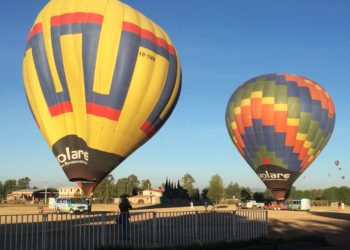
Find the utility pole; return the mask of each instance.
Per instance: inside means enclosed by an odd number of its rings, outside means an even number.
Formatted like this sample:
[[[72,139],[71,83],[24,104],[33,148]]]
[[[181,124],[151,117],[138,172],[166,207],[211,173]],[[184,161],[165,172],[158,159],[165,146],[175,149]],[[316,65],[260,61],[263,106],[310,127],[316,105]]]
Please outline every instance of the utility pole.
[[[45,206],[47,203],[47,184],[45,184]]]

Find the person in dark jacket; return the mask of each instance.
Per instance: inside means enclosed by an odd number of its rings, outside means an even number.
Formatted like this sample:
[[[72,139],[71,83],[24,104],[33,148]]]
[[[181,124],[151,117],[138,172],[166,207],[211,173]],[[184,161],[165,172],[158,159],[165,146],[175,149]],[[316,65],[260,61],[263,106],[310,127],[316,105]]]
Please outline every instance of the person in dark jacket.
[[[129,221],[130,215],[129,210],[133,208],[132,207],[127,197],[128,196],[124,196],[123,195],[122,200],[119,205],[120,214],[119,219],[119,224],[123,225],[122,226],[122,239],[124,240],[129,239]]]

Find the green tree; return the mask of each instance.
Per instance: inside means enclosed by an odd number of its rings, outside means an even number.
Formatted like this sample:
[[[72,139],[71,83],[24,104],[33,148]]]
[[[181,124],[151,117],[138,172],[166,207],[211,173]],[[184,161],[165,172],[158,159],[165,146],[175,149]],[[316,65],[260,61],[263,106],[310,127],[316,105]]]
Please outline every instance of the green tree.
[[[241,190],[240,195],[242,200],[247,200],[251,199],[251,192],[249,188],[250,187],[241,187]]]
[[[266,188],[263,194],[264,195],[264,199],[267,201],[271,201],[275,199],[274,198],[271,191],[267,188]]]
[[[6,195],[16,190],[17,190],[17,181],[13,179],[9,179],[5,181],[3,185],[3,189],[4,190],[3,192],[5,198],[6,196]]]
[[[253,199],[257,201],[258,202],[264,202],[264,193],[262,192],[254,192],[253,197]]]
[[[28,189],[30,188],[30,184],[31,180],[29,177],[25,177],[20,179],[17,181],[17,188],[20,189]]]
[[[208,199],[208,188],[206,187],[207,188],[203,188],[200,196],[201,196],[202,199]]]
[[[115,191],[115,187],[114,178],[112,175],[108,175],[108,176],[104,178],[102,182],[97,186],[94,192],[94,197],[99,199],[102,201],[107,202],[112,198],[113,198]]]
[[[122,178],[117,180],[116,185],[116,195],[119,197],[123,195],[134,196],[132,195],[137,195],[139,189],[139,185],[140,183],[136,175],[132,174],[133,175],[130,175],[126,178]]]
[[[213,200],[217,203],[219,203],[225,196],[225,192],[222,178],[217,174],[217,175],[212,176],[208,187],[208,197],[212,200]]]
[[[140,183],[137,176],[133,174],[131,175],[129,175],[127,179],[128,179],[128,195],[130,196],[137,195],[138,193]]]
[[[0,180],[0,200],[5,198],[4,195],[4,187],[2,182]]]
[[[200,189],[196,188],[195,187],[193,195],[189,198],[192,198],[194,200],[199,200],[200,199],[200,195],[199,190]]]
[[[287,192],[285,196],[286,199],[297,199],[306,198],[302,196],[304,196],[303,191],[298,190],[292,185]]]
[[[116,183],[116,193],[117,197],[120,197],[125,194],[128,194],[128,179],[126,178],[120,178],[122,179],[118,179]]]
[[[197,190],[195,189],[193,184],[195,183],[195,179],[188,173],[187,173],[182,177],[181,182],[181,186],[188,191],[188,194],[190,198],[195,198]]]
[[[144,179],[146,180],[142,180],[141,183],[141,190],[145,190],[150,189],[152,188],[151,181],[148,179]]]
[[[240,188],[237,182],[234,185],[232,181],[231,181],[225,189],[226,198],[229,199],[233,199],[231,198],[235,197],[235,199],[240,199]]]
[[[347,186],[344,186],[337,188],[336,192],[337,194],[337,200],[340,201],[350,201],[350,188],[346,187]]]

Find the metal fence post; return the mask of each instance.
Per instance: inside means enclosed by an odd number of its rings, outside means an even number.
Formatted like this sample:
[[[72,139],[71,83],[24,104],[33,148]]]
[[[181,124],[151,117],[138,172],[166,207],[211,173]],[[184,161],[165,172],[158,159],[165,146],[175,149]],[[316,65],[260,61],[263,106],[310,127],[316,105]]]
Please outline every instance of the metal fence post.
[[[268,237],[268,212],[266,209],[265,214],[265,236]]]
[[[46,246],[47,238],[47,228],[48,214],[42,214],[42,249],[47,249],[47,244]]]
[[[157,213],[155,212],[153,212],[152,228],[152,230],[153,237],[152,238],[153,242],[153,246],[156,247],[158,246],[158,241],[157,237],[158,239],[157,230]]]
[[[196,211],[195,214],[195,239],[196,243],[200,244],[201,243],[199,237],[199,224],[198,211]]]
[[[237,223],[237,212],[235,211],[233,211],[233,240],[236,241],[237,239],[237,226],[238,228]]]
[[[101,246],[104,246],[105,244],[106,227],[106,212],[103,212],[101,215],[102,226],[101,227]]]

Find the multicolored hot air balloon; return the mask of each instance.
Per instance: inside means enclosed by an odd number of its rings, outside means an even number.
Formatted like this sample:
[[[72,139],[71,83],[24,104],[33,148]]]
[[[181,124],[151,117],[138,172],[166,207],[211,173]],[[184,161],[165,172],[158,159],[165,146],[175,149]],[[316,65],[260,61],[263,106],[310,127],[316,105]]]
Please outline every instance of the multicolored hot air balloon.
[[[331,136],[335,122],[335,108],[332,100],[329,95],[320,85],[309,79],[300,76],[288,74],[268,74],[251,79],[246,82],[235,91],[228,102],[226,113],[226,123],[231,139],[240,153],[269,189],[277,200],[282,200],[290,187],[301,174],[314,160],[325,146]]]
[[[178,55],[168,35],[158,26],[144,15],[125,4],[116,0],[51,0],[42,10],[37,17],[28,35],[23,62],[23,74],[27,98],[32,112],[37,124],[69,180],[78,182],[86,194],[91,194],[98,183],[127,157],[157,132],[172,113],[179,97],[181,82],[181,71]]]

